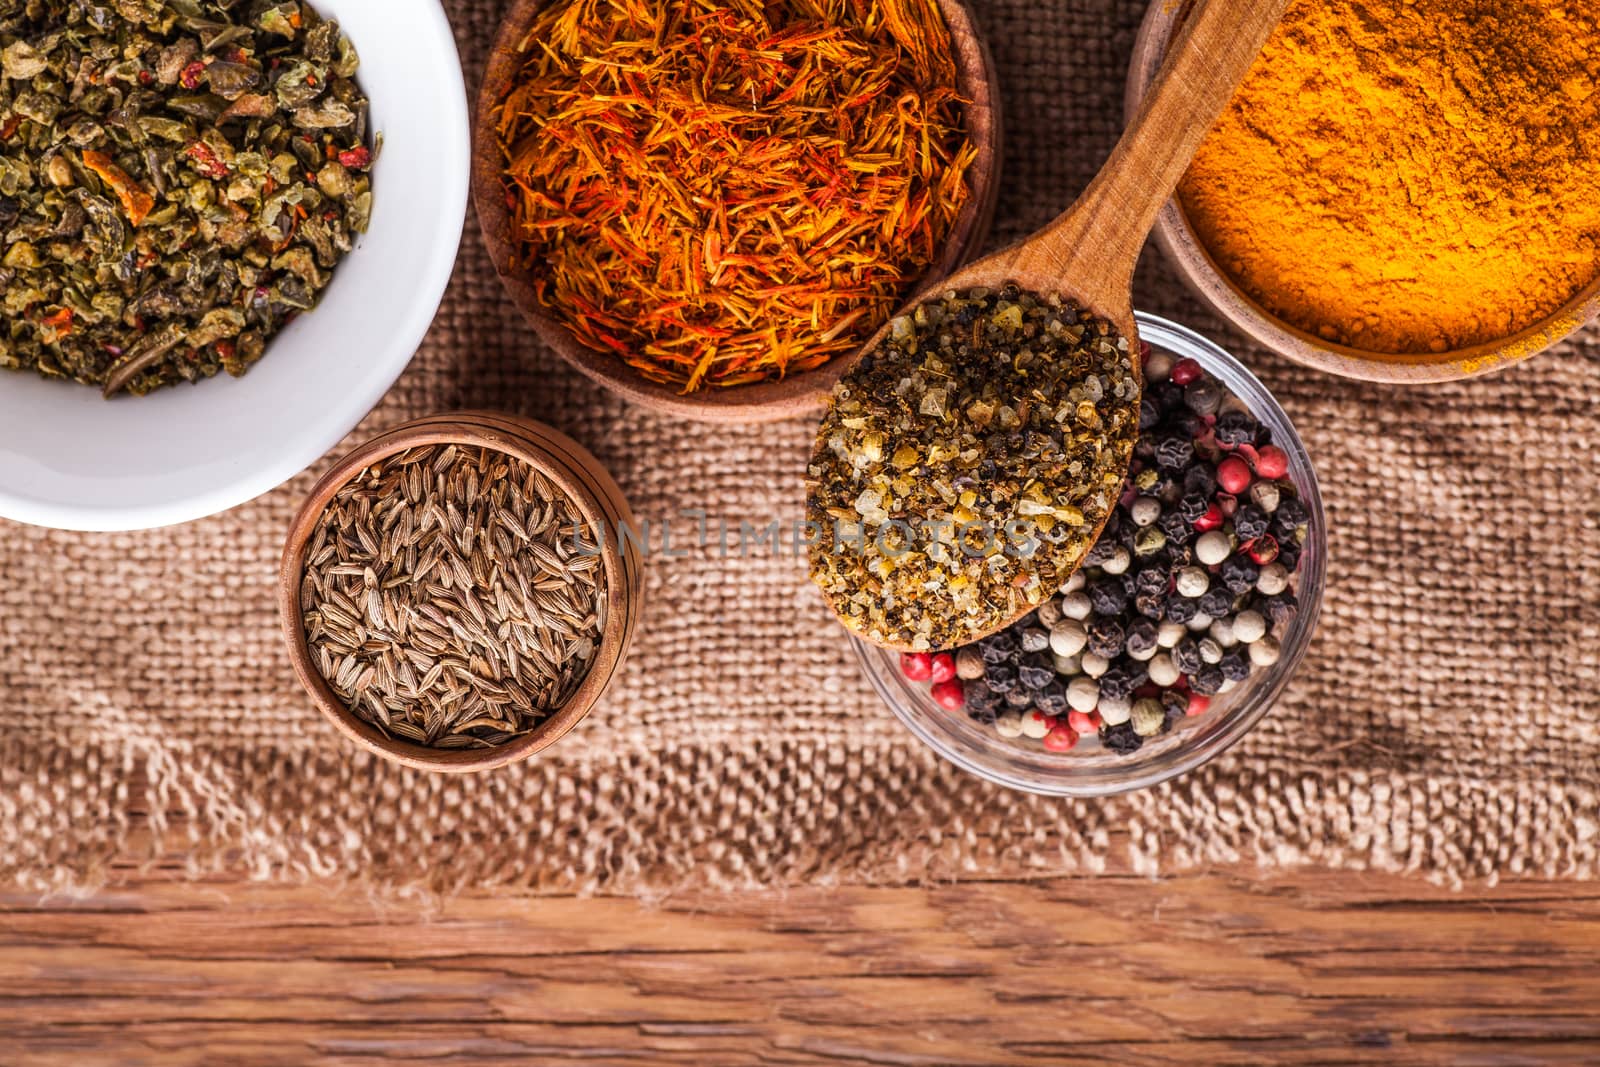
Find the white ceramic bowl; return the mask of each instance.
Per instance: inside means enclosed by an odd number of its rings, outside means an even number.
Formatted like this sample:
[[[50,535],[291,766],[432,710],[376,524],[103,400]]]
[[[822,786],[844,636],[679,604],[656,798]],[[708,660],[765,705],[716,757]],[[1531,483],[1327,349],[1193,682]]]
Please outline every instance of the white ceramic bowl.
[[[285,482],[336,445],[380,399],[407,365],[431,323],[451,273],[463,228],[470,170],[469,121],[462,69],[451,30],[438,0],[313,0],[319,13],[337,19],[362,58],[358,80],[371,101],[373,128],[383,134],[383,151],[374,168],[374,211],[370,230],[340,265],[318,308],[284,330],[244,378],[219,377],[137,398],[104,399],[91,387],[0,370],[0,516],[31,524],[81,530],[138,530],[189,521],[239,505]]]

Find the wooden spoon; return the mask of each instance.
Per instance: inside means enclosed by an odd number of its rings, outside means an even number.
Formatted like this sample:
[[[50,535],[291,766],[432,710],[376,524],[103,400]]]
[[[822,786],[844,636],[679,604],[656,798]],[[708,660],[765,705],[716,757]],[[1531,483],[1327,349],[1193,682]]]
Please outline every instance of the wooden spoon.
[[[1138,340],[1132,305],[1132,281],[1140,252],[1164,204],[1172,196],[1199,147],[1230,100],[1289,4],[1289,0],[1199,0],[1152,82],[1149,92],[1098,176],[1073,206],[1038,232],[1015,245],[973,263],[918,294],[902,311],[903,315],[940,293],[982,287],[996,290],[1009,283],[1042,295],[1058,294],[1112,324],[1129,340],[1137,366]],[[891,326],[884,326],[862,350],[866,354],[882,343]],[[1026,608],[987,632],[998,632],[1027,614]],[[910,652],[911,646],[879,641],[883,646]],[[971,641],[988,634],[972,633]]]

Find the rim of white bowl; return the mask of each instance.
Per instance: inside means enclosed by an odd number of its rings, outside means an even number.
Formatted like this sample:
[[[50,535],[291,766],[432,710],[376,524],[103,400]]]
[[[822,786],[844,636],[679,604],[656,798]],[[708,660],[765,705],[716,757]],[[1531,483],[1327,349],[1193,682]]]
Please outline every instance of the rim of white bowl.
[[[416,299],[395,312],[401,323],[395,327],[391,344],[408,355],[382,367],[349,402],[316,415],[275,460],[227,484],[147,506],[98,507],[37,499],[0,488],[0,517],[35,526],[82,532],[128,532],[175,526],[220,514],[269,493],[299,474],[338,445],[372,411],[406,370],[434,322],[459,256],[470,190],[471,124],[464,69],[453,31],[440,0],[419,6],[419,30],[425,29],[455,62],[448,83],[453,128],[441,132],[440,158],[456,160],[458,165],[442,168],[437,240],[452,251],[429,264],[416,289]]]

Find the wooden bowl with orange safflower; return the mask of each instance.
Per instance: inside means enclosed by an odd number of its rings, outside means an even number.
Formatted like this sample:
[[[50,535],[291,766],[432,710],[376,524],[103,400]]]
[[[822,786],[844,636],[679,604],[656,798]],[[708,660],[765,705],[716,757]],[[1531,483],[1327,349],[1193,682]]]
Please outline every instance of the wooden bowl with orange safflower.
[[[494,265],[514,303],[549,349],[603,387],[655,412],[714,423],[757,423],[815,414],[853,356],[911,294],[949,274],[980,250],[994,214],[1000,120],[994,67],[963,0],[824,0],[807,4],[776,0],[755,13],[721,4],[679,5],[667,0],[516,0],[497,37],[476,107],[473,188],[479,222]]]

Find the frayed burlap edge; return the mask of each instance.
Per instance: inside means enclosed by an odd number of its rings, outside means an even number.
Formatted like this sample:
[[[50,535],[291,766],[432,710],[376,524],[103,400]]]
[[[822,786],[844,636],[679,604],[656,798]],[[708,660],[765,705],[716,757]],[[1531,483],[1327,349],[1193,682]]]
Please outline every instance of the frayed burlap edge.
[[[689,889],[741,890],[811,884],[907,884],[1104,872],[1156,875],[1221,865],[1316,866],[1413,874],[1453,887],[1511,876],[1589,878],[1600,872],[1597,790],[1573,783],[1489,781],[1333,768],[1261,774],[1227,759],[1153,791],[1101,801],[1055,801],[994,788],[907,746],[780,743],[738,750],[676,745],[656,754],[534,762],[480,779],[468,790],[456,779],[415,774],[374,759],[200,748],[183,752],[36,747],[12,740],[0,750],[0,879],[46,895],[87,893],[157,863],[179,862],[189,875],[380,886],[383,893],[445,895],[478,889],[658,896]]]

